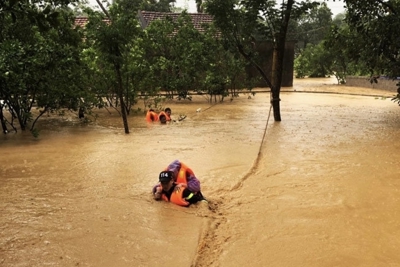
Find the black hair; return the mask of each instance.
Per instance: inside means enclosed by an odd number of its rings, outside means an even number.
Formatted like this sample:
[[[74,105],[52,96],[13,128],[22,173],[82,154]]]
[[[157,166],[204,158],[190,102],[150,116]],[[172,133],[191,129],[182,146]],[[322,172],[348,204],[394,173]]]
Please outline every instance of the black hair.
[[[164,111],[167,112],[171,112],[171,110],[168,106],[167,109],[166,107]]]
[[[162,114],[161,116],[160,114],[159,121],[163,124],[165,124],[167,120],[166,121],[166,116]]]

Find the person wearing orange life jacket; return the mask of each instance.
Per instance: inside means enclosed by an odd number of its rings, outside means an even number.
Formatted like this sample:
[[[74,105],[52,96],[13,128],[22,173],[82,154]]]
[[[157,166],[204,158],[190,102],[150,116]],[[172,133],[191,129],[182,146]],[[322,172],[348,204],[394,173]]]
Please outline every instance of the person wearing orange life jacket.
[[[171,120],[171,109],[167,107],[166,109],[165,107],[165,110],[160,112],[158,115],[159,117],[161,116],[165,116],[167,122],[170,122]]]
[[[151,122],[158,121],[159,120],[159,116],[158,115],[153,109],[149,109],[146,114],[146,120],[147,122]]]
[[[204,198],[198,194],[195,194],[188,189],[185,185],[178,186],[178,185],[174,180],[174,173],[170,171],[162,171],[159,175],[159,185],[154,189],[156,190],[152,192],[155,200],[162,200],[176,204],[182,206],[187,207],[190,205],[198,202],[204,200]]]
[[[162,114],[160,115],[159,116],[159,120],[161,124],[166,124],[167,122],[167,120],[166,115]]]
[[[164,170],[169,171],[173,171],[174,175],[175,182],[179,184],[183,184],[187,185],[187,188],[193,192],[197,192],[201,191],[200,181],[199,180],[195,175],[192,169],[187,165],[181,161],[177,160],[175,160],[169,164]]]

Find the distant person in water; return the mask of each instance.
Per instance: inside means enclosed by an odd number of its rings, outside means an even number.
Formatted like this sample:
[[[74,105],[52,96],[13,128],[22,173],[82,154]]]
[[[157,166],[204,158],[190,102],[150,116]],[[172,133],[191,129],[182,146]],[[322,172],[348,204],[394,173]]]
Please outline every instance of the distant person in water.
[[[159,120],[159,116],[158,115],[153,109],[149,109],[146,114],[146,121],[149,122],[154,122]]]
[[[163,114],[159,116],[159,120],[161,124],[166,124],[167,123],[167,119],[165,115]]]
[[[166,122],[172,121],[171,120],[171,110],[168,106],[164,111],[162,111],[158,114],[159,118],[163,115],[165,116]]]

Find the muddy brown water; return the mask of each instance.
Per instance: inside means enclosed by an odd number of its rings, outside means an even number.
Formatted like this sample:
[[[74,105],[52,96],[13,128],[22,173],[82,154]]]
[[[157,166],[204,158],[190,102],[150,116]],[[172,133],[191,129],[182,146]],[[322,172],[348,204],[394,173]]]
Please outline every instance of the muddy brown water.
[[[280,267],[303,266],[400,266],[400,143],[400,108],[390,100],[393,92],[333,85],[334,79],[299,79],[281,95],[282,123],[274,122],[269,105],[269,93],[259,93],[249,99],[247,95],[216,105],[210,105],[203,99],[167,103],[176,119],[181,113],[187,115],[186,120],[168,125],[146,125],[143,115],[129,117],[130,135],[124,134],[121,120],[116,113],[101,112],[95,123],[83,125],[73,115],[59,118],[54,115],[42,121],[40,137],[36,139],[27,134],[0,135],[0,266],[190,266],[273,266]],[[210,205],[198,204],[185,209],[169,203],[152,201],[150,191],[161,170],[176,158],[191,166],[202,183],[202,191],[210,201]]]

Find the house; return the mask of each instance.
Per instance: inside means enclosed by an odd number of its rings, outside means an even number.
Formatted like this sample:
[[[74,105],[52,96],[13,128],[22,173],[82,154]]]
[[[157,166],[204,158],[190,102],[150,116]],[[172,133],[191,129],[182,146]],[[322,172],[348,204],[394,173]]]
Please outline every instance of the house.
[[[80,16],[78,17],[76,17],[74,23],[75,26],[79,26],[83,28],[88,22],[88,17],[84,17]],[[109,23],[109,19],[105,18],[107,19],[103,19],[104,22]]]
[[[147,27],[152,21],[166,19],[164,18],[169,17],[176,21],[181,14],[179,13],[167,13],[161,12],[143,11],[139,11],[138,13],[138,17],[140,24],[143,29]],[[213,22],[212,16],[208,14],[194,13],[188,13],[188,14],[191,18],[195,29],[202,33],[203,32],[205,31],[204,26],[205,24],[209,24]]]
[[[294,58],[294,53],[295,41],[287,41],[283,65],[282,87],[293,87]],[[256,41],[256,49],[262,60],[261,68],[262,67],[269,77],[272,70],[273,43],[269,41]],[[180,15],[180,13],[170,13],[147,11],[138,11],[138,19],[141,26],[144,30],[152,21],[161,20],[169,17],[176,21]],[[211,15],[203,13],[188,13],[192,20],[194,26],[200,33],[205,31],[204,25],[207,24],[212,23],[213,19]],[[246,71],[249,77],[260,77],[258,70],[254,67],[249,67]],[[75,25],[79,25],[83,27],[89,20],[85,17],[77,17],[75,20]],[[254,86],[261,87],[266,87],[265,81],[261,80]]]
[[[295,41],[287,41],[284,59],[283,68],[282,87],[293,87],[294,58],[294,53]],[[272,42],[266,41],[256,41],[256,48],[263,62],[262,67],[268,75],[272,72],[272,64],[273,46]],[[143,29],[147,27],[152,21],[157,20],[164,19],[168,16],[175,20],[179,17],[180,13],[169,13],[146,11],[139,11],[138,16],[140,24]],[[194,27],[200,32],[204,32],[204,24],[212,23],[213,19],[211,15],[203,13],[191,13],[187,14],[191,17]],[[260,77],[258,70],[254,67],[250,67],[246,70],[249,77]],[[258,87],[266,87],[265,81],[261,80],[255,85]]]

